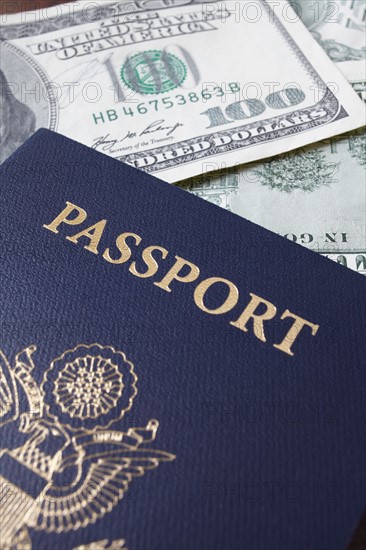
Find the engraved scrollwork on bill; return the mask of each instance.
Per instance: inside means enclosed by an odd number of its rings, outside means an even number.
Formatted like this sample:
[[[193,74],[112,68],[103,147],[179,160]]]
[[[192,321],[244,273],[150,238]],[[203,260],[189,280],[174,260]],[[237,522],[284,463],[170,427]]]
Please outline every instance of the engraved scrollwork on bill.
[[[162,171],[174,167],[178,164],[188,163],[214,156],[255,145],[263,141],[276,140],[280,138],[309,130],[315,127],[333,122],[345,118],[347,114],[331,91],[327,89],[325,95],[319,103],[309,108],[296,111],[285,117],[277,117],[219,132],[208,135],[203,135],[192,138],[183,142],[175,143],[171,145],[147,150],[143,152],[117,157],[121,161],[133,166],[136,160],[167,154],[180,149],[186,151],[194,147],[192,153],[185,153],[183,158],[176,154],[171,159],[144,166],[146,172],[152,173],[158,170]],[[214,142],[219,142],[222,136],[229,137],[236,136],[242,134],[243,138],[235,141],[231,138],[230,143],[218,146]],[[321,117],[312,119],[312,113],[317,110]],[[200,151],[200,144],[206,145]],[[250,135],[252,130],[257,135]]]
[[[323,39],[320,33],[316,31],[312,31],[312,34],[317,41],[331,59],[336,63],[340,62],[362,60],[366,60],[366,47],[357,49],[340,42],[334,39]]]
[[[157,9],[153,4],[150,8],[148,4],[141,4],[139,0],[132,1],[125,3],[121,0],[114,2],[111,0],[107,3],[101,2],[98,5],[94,2],[87,3],[85,7],[78,5],[78,3],[62,6],[67,13],[59,15],[51,16],[35,21],[31,24],[23,23],[4,25],[0,28],[0,41],[35,36],[84,24],[96,22],[106,19],[113,19],[119,22],[125,17],[130,17],[135,13],[142,11],[151,11]],[[162,3],[159,5],[159,9],[175,8],[175,0],[170,0],[166,4]],[[203,0],[188,0],[187,5],[201,4]]]

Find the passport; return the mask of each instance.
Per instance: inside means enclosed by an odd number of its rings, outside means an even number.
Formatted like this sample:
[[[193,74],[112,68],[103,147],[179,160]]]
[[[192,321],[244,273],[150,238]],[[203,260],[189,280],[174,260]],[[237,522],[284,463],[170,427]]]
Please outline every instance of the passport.
[[[365,473],[365,375],[366,279],[268,231],[151,176],[47,130],[40,130],[1,166],[1,215],[0,494],[1,547],[25,549],[236,550],[344,549],[363,512],[366,492]]]

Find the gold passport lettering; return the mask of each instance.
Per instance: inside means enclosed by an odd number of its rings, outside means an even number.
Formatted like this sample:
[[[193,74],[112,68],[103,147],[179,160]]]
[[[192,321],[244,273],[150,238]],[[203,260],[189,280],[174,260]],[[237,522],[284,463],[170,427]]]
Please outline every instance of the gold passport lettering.
[[[220,315],[229,313],[237,306],[240,296],[239,290],[233,282],[221,277],[210,277],[199,282],[195,288],[193,297],[197,307],[204,312],[211,315]],[[250,300],[236,320],[231,321],[230,325],[244,332],[252,332],[256,338],[263,342],[267,342],[265,326],[277,316],[277,307],[269,301],[255,294],[250,292]],[[175,262],[160,280],[152,284],[167,292],[172,292],[171,285],[175,282],[186,284],[197,282],[200,277],[200,270],[198,266],[180,256],[174,255]],[[311,322],[288,310],[282,313],[280,320],[292,319],[291,326],[287,330],[281,342],[272,344],[274,348],[279,350],[293,357],[293,345],[305,328],[310,329],[310,335],[315,336],[320,326]],[[131,247],[139,247],[142,241],[142,237],[132,232],[124,232],[117,237],[113,247],[104,249],[101,254],[103,259],[111,264],[118,265],[124,264],[130,260],[133,254]],[[132,261],[129,267],[129,272],[136,277],[147,278],[155,276],[160,268],[158,261],[166,259],[170,253],[162,246],[148,246],[142,250],[141,259],[146,267],[146,271],[140,271],[137,267],[136,262]],[[74,234],[66,236],[67,240],[77,245],[81,239],[85,249],[97,255],[101,252],[99,247],[107,224],[107,220],[102,220],[89,226]],[[79,226],[87,220],[88,214],[84,209],[72,203],[67,201],[66,206],[49,224],[42,226],[57,235],[60,225],[71,226]],[[227,296],[224,302],[214,309],[208,307],[205,303],[206,292],[216,285],[225,285],[227,289]]]

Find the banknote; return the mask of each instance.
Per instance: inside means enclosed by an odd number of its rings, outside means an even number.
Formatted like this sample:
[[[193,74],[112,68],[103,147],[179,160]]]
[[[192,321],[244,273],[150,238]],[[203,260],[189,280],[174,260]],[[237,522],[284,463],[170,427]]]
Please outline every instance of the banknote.
[[[331,27],[333,24],[333,37],[336,43],[339,41],[339,28],[345,28],[357,30],[363,33],[364,29],[366,12],[366,4],[365,0],[289,0],[297,15],[301,18],[308,29]]]
[[[316,147],[304,148],[268,161],[218,172],[180,183],[181,187],[201,197],[251,220],[295,242],[319,253],[360,273],[366,274],[366,131],[362,130],[321,142]],[[290,0],[296,12],[333,61],[345,75],[360,98],[366,103],[365,21],[366,0]]]
[[[210,160],[230,166],[276,155],[358,127],[363,123],[365,111],[362,103],[286,2],[255,0],[213,2],[193,0],[135,0],[137,1],[70,3],[70,12],[27,13],[14,21],[6,15],[0,30],[1,50],[0,90],[2,99],[1,118],[1,161],[5,158],[39,126],[48,127],[106,154],[172,182],[202,173],[202,164],[209,166]]]
[[[179,183],[178,185],[200,197],[265,227],[292,241],[330,258],[347,267],[366,275],[366,131],[361,130],[319,143],[316,147],[307,147],[278,156],[270,160],[216,172]],[[210,170],[215,168],[212,164]]]
[[[345,76],[349,79],[349,74],[362,71],[366,77],[366,48],[365,33],[366,11],[366,0],[290,0],[292,6],[314,37],[332,60],[336,63]]]

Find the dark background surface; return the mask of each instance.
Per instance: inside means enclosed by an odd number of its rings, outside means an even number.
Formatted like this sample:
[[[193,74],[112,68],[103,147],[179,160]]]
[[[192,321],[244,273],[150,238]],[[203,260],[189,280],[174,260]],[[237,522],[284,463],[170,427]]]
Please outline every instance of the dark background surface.
[[[40,9],[52,6],[61,3],[56,0],[22,0],[20,1],[0,0],[0,14],[6,14],[15,13],[21,11]],[[348,548],[348,550],[362,550],[366,548],[366,515],[365,515],[355,533],[351,543]]]

